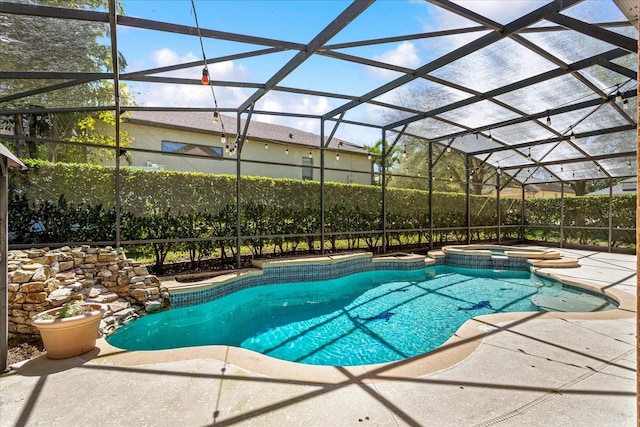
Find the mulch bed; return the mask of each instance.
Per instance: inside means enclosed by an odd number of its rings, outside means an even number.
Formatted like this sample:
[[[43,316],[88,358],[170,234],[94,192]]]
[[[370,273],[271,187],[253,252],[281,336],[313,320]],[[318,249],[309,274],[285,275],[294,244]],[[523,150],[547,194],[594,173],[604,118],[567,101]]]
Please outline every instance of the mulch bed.
[[[7,364],[10,365],[24,360],[28,360],[45,354],[44,347],[40,338],[40,336],[21,335],[19,336],[11,337],[8,341],[8,345]]]

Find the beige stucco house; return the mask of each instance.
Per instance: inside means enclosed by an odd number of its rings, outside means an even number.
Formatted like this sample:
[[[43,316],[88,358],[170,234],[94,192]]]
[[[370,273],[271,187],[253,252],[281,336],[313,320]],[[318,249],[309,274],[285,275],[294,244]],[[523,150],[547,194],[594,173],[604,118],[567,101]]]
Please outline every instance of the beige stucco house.
[[[534,198],[559,198],[563,196],[566,197],[575,197],[575,191],[568,186],[564,186],[564,190],[560,184],[552,183],[541,183],[537,184],[527,184],[525,187],[525,198],[529,199]],[[500,195],[501,198],[522,198],[522,190],[518,187],[507,187],[501,190]],[[495,187],[485,187],[481,193],[484,195],[495,197],[497,192]]]
[[[236,174],[236,154],[221,143],[222,125],[228,143],[232,146],[238,132],[236,118],[221,115],[218,123],[214,123],[213,114],[208,112],[132,111],[124,116],[121,128],[133,138],[132,146],[127,155],[133,168],[192,171],[222,174]],[[288,127],[251,120],[241,155],[241,175],[320,180],[320,136]],[[346,183],[372,184],[374,159],[363,148],[343,140],[333,138],[325,151],[325,180]],[[244,129],[245,121],[241,120],[240,129]]]

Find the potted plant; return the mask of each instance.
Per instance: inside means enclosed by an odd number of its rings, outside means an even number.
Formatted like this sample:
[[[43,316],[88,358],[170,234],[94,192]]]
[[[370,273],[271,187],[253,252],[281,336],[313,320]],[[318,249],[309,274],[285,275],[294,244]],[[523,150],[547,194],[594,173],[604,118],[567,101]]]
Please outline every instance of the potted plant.
[[[62,306],[39,313],[32,318],[32,323],[40,332],[48,359],[61,359],[73,357],[87,352],[95,347],[96,340],[99,336],[99,325],[103,315],[106,311],[106,307],[102,304],[71,301]]]

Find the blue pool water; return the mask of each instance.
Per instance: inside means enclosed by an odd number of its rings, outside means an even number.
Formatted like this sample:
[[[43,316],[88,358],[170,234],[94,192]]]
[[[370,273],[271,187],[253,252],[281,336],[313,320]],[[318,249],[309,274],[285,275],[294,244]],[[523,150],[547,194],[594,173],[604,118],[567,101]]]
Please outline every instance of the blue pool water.
[[[501,271],[466,269],[447,266],[436,266],[414,271],[370,271],[326,281],[265,285],[242,290],[205,304],[169,310],[143,317],[122,327],[107,339],[112,346],[132,350],[147,350],[218,344],[241,347],[281,359],[309,364],[339,366],[371,364],[404,359],[431,351],[444,343],[467,319],[488,313],[539,311],[529,298],[535,295],[556,295],[563,291],[558,283],[521,271]]]

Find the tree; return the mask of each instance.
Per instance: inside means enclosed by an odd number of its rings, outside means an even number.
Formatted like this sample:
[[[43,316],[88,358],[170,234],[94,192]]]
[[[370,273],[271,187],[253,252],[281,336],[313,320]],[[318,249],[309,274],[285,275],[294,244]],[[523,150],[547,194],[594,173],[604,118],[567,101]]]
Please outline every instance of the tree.
[[[18,72],[31,72],[37,66],[39,71],[86,73],[98,73],[113,69],[110,45],[101,43],[107,35],[108,26],[103,23],[77,20],[61,20],[52,18],[12,15],[2,23],[2,36],[0,40],[0,49],[3,53],[3,69]],[[0,117],[0,129],[12,132],[15,138],[10,142],[19,158],[44,158],[55,161],[60,158],[71,161],[79,161],[88,156],[86,148],[54,142],[63,140],[73,142],[96,143],[100,145],[115,145],[113,137],[90,136],[88,131],[95,128],[98,122],[114,124],[113,115],[107,113],[93,114],[78,111],[73,113],[40,113],[18,114]],[[41,80],[25,78],[5,80],[0,88],[0,95],[17,97],[0,104],[2,109],[33,109],[55,107],[87,107],[113,104],[114,94],[111,82],[90,80],[69,87],[20,96],[34,90],[46,87]],[[108,8],[108,0],[82,0],[76,1],[38,0],[33,3],[80,9]],[[121,86],[121,97],[131,98],[125,86]],[[122,71],[126,65],[124,57],[120,54],[119,65]],[[46,85],[55,85],[65,81],[47,80]],[[37,140],[43,138],[54,140],[48,144]],[[129,138],[125,133],[122,139],[127,146]]]
[[[400,161],[401,151],[397,145],[389,150],[389,143],[387,143],[387,149],[388,153],[385,161],[388,173],[396,169]],[[382,140],[378,140],[373,146],[364,145],[363,148],[373,155],[376,172],[379,173],[382,169]],[[387,177],[387,184],[389,183],[392,177]]]

